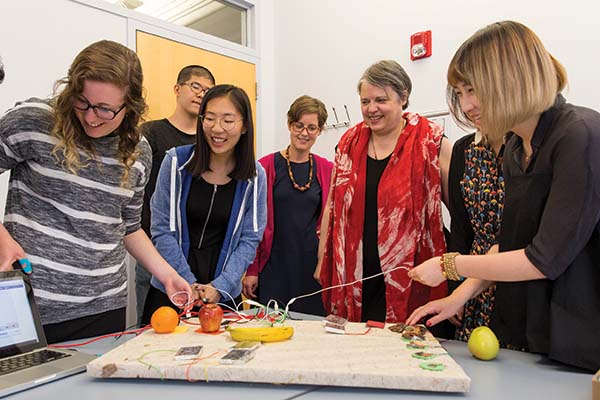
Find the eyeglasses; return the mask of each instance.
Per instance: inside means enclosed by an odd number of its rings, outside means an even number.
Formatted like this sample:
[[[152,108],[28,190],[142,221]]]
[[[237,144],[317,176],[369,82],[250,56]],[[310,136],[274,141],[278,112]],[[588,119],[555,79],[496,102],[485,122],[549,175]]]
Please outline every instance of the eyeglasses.
[[[236,122],[243,121],[243,119],[233,120],[231,116],[226,116],[222,118],[218,118],[212,115],[200,115],[199,117],[204,126],[208,128],[213,128],[216,124],[218,120],[221,128],[226,131],[231,131],[235,126]]]
[[[190,83],[181,83],[179,84],[183,86],[185,85],[189,86],[192,91],[193,92],[198,95],[202,95],[206,93],[206,92],[212,88],[208,87],[203,87],[200,83],[196,82],[192,82]]]
[[[90,104],[87,100],[81,98],[77,98],[73,103],[73,107],[81,111],[86,111],[91,108],[96,116],[101,119],[106,120],[112,120],[125,108],[126,104],[124,104],[116,110],[112,110],[108,108],[103,106],[99,106]]]
[[[302,131],[306,129],[307,133],[310,135],[315,135],[319,133],[320,132],[320,128],[319,127],[315,125],[311,125],[305,126],[303,123],[299,122],[292,122],[291,125],[292,130],[297,133],[302,133]]]

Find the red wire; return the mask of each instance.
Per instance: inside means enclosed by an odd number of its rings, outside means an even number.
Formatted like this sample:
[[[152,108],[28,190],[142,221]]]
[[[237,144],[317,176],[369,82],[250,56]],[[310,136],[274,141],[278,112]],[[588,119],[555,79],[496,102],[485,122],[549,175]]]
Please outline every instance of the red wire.
[[[211,358],[212,357],[224,351],[218,350],[207,356],[195,359],[187,366],[185,374],[188,382],[198,382],[199,380],[192,379],[189,375],[189,374],[191,367],[200,361]]]
[[[106,338],[117,337],[124,335],[134,334],[137,335],[151,327],[151,324],[144,327],[130,331],[119,332],[110,334],[103,335],[89,340],[84,342],[64,345],[50,345],[47,347],[56,348],[69,348],[82,346],[101,340]]]
[[[65,345],[50,345],[47,347],[56,348],[69,348],[83,346],[94,342],[100,340],[107,338],[114,337],[118,337],[123,335],[134,334],[138,335],[140,333],[152,327],[150,323],[144,327],[130,331],[119,332],[100,336],[81,343],[76,343]],[[180,317],[190,311],[196,304],[200,303],[204,304],[201,300],[197,300],[186,307],[182,312],[178,314],[180,321],[186,322]]]
[[[104,335],[79,343],[75,343],[64,345],[50,345],[47,347],[56,348],[70,348],[83,346],[103,339],[114,337],[118,337],[125,335],[133,334],[137,335],[150,328],[151,328],[151,324],[144,326],[144,327],[129,331],[119,332]],[[182,312],[178,314],[180,321],[190,325],[199,325],[198,323],[194,323],[182,318],[183,315],[187,315],[188,313],[193,316],[197,316],[199,312],[191,312],[192,308],[198,305],[204,305],[205,303],[201,300],[197,300],[185,307]],[[226,317],[237,316],[237,314],[231,313],[226,313],[224,316]],[[257,316],[247,316],[250,318],[243,318],[246,319],[255,319]],[[239,322],[242,318],[238,316],[238,317],[234,322]]]

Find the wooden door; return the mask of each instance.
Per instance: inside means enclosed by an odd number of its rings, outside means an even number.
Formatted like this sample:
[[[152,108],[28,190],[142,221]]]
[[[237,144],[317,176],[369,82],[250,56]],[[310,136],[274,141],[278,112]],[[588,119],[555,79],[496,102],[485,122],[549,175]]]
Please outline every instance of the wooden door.
[[[173,90],[179,70],[188,65],[201,65],[209,69],[215,77],[217,84],[232,84],[245,90],[251,101],[254,122],[256,128],[256,66],[249,62],[240,60],[169,39],[137,30],[136,35],[136,49],[142,65],[144,77],[144,86],[146,90],[146,98],[149,108],[146,120],[160,119],[170,116],[175,108],[175,96]]]

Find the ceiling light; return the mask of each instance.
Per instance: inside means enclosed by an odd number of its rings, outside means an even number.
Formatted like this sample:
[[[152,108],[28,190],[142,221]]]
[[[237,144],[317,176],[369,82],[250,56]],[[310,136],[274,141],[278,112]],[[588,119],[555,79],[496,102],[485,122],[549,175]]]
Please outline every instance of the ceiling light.
[[[125,8],[133,10],[139,7],[143,4],[143,1],[139,0],[119,0],[118,3],[121,6]]]

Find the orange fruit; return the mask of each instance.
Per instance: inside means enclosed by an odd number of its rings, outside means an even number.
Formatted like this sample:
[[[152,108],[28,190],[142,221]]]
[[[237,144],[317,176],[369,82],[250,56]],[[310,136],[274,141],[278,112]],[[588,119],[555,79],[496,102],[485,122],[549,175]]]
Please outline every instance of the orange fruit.
[[[151,324],[156,333],[169,333],[173,332],[179,323],[179,316],[175,310],[167,306],[162,306],[155,310],[151,317]]]

